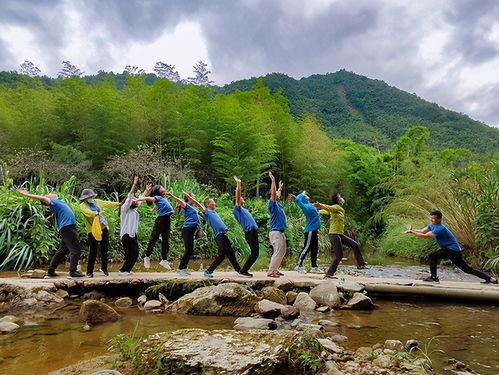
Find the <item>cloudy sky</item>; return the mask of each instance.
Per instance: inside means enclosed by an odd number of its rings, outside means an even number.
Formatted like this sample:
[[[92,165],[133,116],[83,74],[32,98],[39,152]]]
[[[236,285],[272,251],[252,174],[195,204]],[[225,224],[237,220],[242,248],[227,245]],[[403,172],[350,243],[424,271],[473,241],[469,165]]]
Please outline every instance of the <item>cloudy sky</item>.
[[[126,65],[138,66],[148,72],[153,72],[155,62],[160,61],[175,65],[182,78],[192,77],[192,67],[199,59],[208,63],[212,78],[218,86],[236,80],[278,72],[298,78],[345,69],[372,78],[383,80],[389,84],[493,126],[499,127],[499,1],[485,0],[202,0],[0,0],[0,70],[17,70],[24,60],[32,61],[45,75],[56,76],[63,60],[67,60],[89,75],[100,70],[122,72]]]

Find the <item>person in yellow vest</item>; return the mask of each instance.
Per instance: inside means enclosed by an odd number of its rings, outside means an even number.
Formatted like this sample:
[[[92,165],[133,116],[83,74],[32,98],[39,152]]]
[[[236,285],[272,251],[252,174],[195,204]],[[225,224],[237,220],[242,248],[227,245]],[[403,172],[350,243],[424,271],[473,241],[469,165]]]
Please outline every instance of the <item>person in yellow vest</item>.
[[[116,209],[121,203],[95,199],[97,195],[92,189],[83,189],[80,198],[81,203],[79,207],[85,218],[86,229],[88,234],[88,240],[90,245],[88,262],[86,274],[87,277],[93,277],[94,266],[99,246],[100,244],[101,260],[101,272],[108,276],[109,274],[107,268],[109,240],[109,229],[107,220],[103,215],[106,209]]]
[[[353,250],[357,264],[357,269],[366,269],[367,267],[360,251],[360,243],[345,235],[344,232],[344,227],[345,211],[343,207],[345,201],[338,192],[332,192],[331,197],[332,206],[320,203],[315,203],[314,206],[319,209],[320,209],[319,214],[330,214],[330,220],[329,236],[334,254],[334,260],[326,273],[325,278],[332,278],[337,269],[337,268],[343,257],[343,251],[342,244],[346,245]]]

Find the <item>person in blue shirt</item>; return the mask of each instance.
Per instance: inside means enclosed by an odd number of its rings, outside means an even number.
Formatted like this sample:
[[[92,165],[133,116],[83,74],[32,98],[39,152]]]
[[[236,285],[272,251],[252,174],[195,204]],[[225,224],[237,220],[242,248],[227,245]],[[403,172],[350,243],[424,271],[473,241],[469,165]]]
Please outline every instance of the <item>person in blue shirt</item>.
[[[169,251],[169,241],[171,225],[170,216],[174,211],[169,201],[165,198],[166,192],[163,186],[159,185],[156,185],[151,188],[148,184],[149,193],[149,197],[143,197],[138,199],[137,202],[145,200],[144,201],[155,203],[155,207],[153,210],[158,210],[158,216],[156,219],[147,248],[145,252],[144,263],[144,268],[150,268],[150,257],[160,236],[162,237],[161,246],[161,254],[162,260],[158,263],[167,270],[171,270],[171,263],[166,259]]]
[[[318,231],[320,228],[320,216],[317,208],[310,203],[310,198],[305,190],[297,196],[289,193],[288,198],[296,203],[302,211],[306,219],[306,225],[304,229],[304,235],[305,237],[303,249],[300,253],[295,270],[301,273],[307,273],[303,263],[305,257],[310,251],[311,257],[311,262],[312,266],[311,273],[318,273],[320,274],[325,273],[317,266],[318,244]]]
[[[58,228],[60,229],[61,241],[56,252],[49,263],[47,274],[43,278],[54,278],[59,276],[55,272],[58,265],[65,260],[68,253],[70,256],[70,265],[68,278],[80,278],[85,276],[77,270],[78,262],[81,252],[81,248],[78,240],[76,228],[76,219],[74,214],[68,204],[58,199],[57,194],[37,195],[28,193],[26,190],[18,189],[17,192],[23,196],[37,200],[48,206],[51,212],[55,214]]]
[[[423,280],[429,282],[440,282],[437,273],[437,265],[440,259],[449,259],[460,269],[466,273],[472,274],[485,280],[483,283],[490,283],[497,284],[498,280],[484,273],[470,267],[462,258],[462,251],[454,235],[445,225],[441,223],[443,214],[440,211],[436,210],[429,213],[431,224],[420,230],[414,230],[411,223],[406,224],[407,230],[402,233],[407,234],[412,234],[421,238],[434,238],[440,249],[429,254],[430,276]]]
[[[241,269],[236,259],[235,252],[229,239],[225,233],[229,230],[220,217],[216,210],[216,204],[214,200],[208,197],[204,202],[204,207],[192,197],[193,204],[197,206],[204,214],[205,219],[211,227],[213,229],[218,250],[218,254],[213,262],[204,273],[204,277],[213,277],[214,270],[221,264],[225,257],[227,257],[234,268],[236,272],[240,272]],[[183,192],[185,196],[188,193]]]
[[[182,200],[170,193],[165,193],[178,203],[177,207],[181,209],[184,217],[184,221],[181,234],[183,239],[185,250],[178,268],[176,272],[182,276],[186,276],[190,275],[187,269],[188,263],[193,253],[194,247],[194,241],[197,230],[201,223],[193,200],[196,196],[192,193],[185,193],[185,200]]]
[[[279,188],[277,189],[275,178],[271,172],[268,173],[271,180],[271,190],[267,193],[268,203],[268,209],[270,216],[270,227],[269,236],[270,242],[273,248],[273,252],[267,273],[267,277],[278,278],[285,275],[278,270],[286,253],[287,247],[286,237],[284,233],[287,228],[286,217],[285,213],[279,201],[281,197],[283,185],[282,181],[279,181]]]
[[[239,272],[239,276],[250,278],[254,276],[248,271],[258,258],[259,254],[259,246],[257,229],[257,225],[252,215],[247,209],[243,207],[245,203],[244,199],[241,196],[241,180],[236,176],[233,177],[236,182],[235,199],[235,204],[233,210],[233,215],[240,224],[243,229],[245,235],[245,239],[249,246],[251,251],[251,253],[246,262]]]

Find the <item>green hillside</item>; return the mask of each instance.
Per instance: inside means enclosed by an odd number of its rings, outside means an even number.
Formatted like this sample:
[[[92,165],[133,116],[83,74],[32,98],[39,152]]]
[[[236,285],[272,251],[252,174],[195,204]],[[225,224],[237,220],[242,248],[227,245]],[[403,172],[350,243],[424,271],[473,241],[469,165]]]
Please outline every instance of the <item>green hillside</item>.
[[[297,118],[307,112],[319,119],[326,132],[333,138],[346,138],[362,144],[373,146],[384,152],[410,127],[418,125],[427,127],[431,133],[429,144],[435,149],[452,148],[466,148],[475,152],[495,151],[499,149],[499,130],[473,120],[467,116],[444,108],[436,104],[425,101],[417,96],[388,85],[384,81],[372,79],[343,70],[337,72],[312,76],[296,80],[284,74],[273,73],[263,77],[264,84],[274,92],[281,89],[284,96],[288,98],[291,114]],[[238,81],[217,89],[221,93],[230,93],[237,90],[244,91],[251,90],[256,81],[256,77],[251,79]]]

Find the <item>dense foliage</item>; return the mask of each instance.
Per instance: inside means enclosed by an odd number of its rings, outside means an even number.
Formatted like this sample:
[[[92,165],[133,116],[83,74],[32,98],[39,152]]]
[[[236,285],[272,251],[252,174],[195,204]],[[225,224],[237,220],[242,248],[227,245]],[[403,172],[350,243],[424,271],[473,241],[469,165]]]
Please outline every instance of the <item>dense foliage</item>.
[[[232,215],[234,174],[242,179],[247,204],[260,226],[261,252],[266,254],[269,248],[267,236],[268,214],[263,196],[268,188],[268,170],[284,182],[284,196],[307,189],[313,200],[327,202],[330,189],[338,189],[347,200],[347,226],[350,234],[380,252],[423,258],[434,242],[400,235],[406,221],[425,226],[429,209],[441,209],[444,213],[444,222],[455,232],[467,255],[480,264],[487,260],[490,267],[498,266],[498,182],[497,151],[498,131],[376,81],[342,71],[331,75],[309,77],[298,82],[281,74],[254,81],[250,90],[229,92],[244,84],[229,86],[223,94],[206,87],[180,84],[144,75],[136,77],[125,75],[126,85],[113,74],[101,73],[92,80],[76,78],[49,80],[3,73],[0,80],[0,147],[0,263],[2,268],[25,268],[29,263],[47,261],[58,240],[53,220],[41,205],[16,195],[14,187],[29,181],[31,191],[46,192],[54,190],[74,207],[82,224],[75,197],[83,187],[93,187],[103,196],[115,201],[126,192],[133,176],[138,175],[142,183],[161,183],[179,197],[183,188],[193,192],[201,199],[209,195],[215,197],[222,217],[230,228],[230,236],[242,255],[249,253],[242,232]],[[304,219],[296,205],[286,201],[291,251],[299,251]],[[144,204],[141,211],[140,237],[143,251],[155,217]],[[181,217],[177,214],[173,220],[172,255],[176,256],[184,250],[180,236]],[[210,256],[216,252],[210,237],[197,244],[197,255]],[[120,259],[121,246],[115,234],[111,242],[112,256]],[[326,220],[320,242],[323,248],[328,248]],[[109,213],[114,232],[118,224],[118,213]],[[270,89],[263,83],[268,81],[270,86],[279,84],[282,89]],[[79,224],[81,239],[85,241],[84,226]],[[464,145],[461,137],[472,132]],[[335,109],[335,103],[341,103],[343,110]],[[405,120],[391,122],[397,115]],[[461,144],[462,148],[443,148]]]

